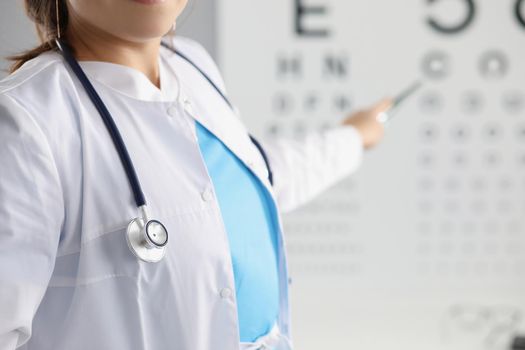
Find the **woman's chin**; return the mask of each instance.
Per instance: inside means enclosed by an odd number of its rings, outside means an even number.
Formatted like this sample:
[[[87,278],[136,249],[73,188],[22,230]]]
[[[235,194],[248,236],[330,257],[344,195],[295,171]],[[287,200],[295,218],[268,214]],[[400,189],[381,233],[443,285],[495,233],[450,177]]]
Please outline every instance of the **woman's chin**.
[[[152,26],[145,26],[143,25],[139,27],[136,26],[132,29],[127,31],[120,36],[127,41],[136,42],[145,42],[159,38],[167,34],[172,28],[172,26],[160,26],[156,25]]]

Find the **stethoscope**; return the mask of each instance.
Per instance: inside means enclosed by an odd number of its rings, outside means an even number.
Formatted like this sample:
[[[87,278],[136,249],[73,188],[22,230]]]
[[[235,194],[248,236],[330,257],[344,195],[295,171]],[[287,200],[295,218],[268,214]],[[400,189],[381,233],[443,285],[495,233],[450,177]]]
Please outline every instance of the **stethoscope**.
[[[121,135],[109,111],[75,58],[69,45],[60,39],[55,39],[56,43],[64,58],[80,82],[99,113],[108,131],[119,156],[134,195],[135,202],[139,212],[139,216],[131,220],[127,227],[126,238],[129,249],[139,259],[146,262],[158,262],[164,257],[169,235],[167,229],[159,220],[151,219],[147,211],[147,203],[136,172],[131,159]],[[192,65],[202,74],[221,96],[231,109],[234,110],[233,106],[227,98],[206,74],[187,57],[164,43],[161,44],[181,57]],[[253,136],[249,135],[251,140],[261,154],[268,170],[268,181],[273,185],[273,177],[267,156],[262,147]]]

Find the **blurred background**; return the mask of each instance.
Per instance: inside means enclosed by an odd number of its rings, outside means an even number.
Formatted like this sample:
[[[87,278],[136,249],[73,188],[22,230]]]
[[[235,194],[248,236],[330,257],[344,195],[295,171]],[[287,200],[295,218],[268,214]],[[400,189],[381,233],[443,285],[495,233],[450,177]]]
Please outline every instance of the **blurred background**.
[[[303,208],[285,216],[285,236],[290,257],[293,329],[297,350],[342,349],[508,350],[515,336],[525,334],[525,0],[272,0],[258,2],[235,0],[191,0],[177,25],[178,34],[195,38],[207,48],[219,64],[231,99],[238,107],[246,124],[258,137],[292,137],[335,125],[346,115],[383,97],[395,95],[416,80],[424,82],[424,87],[401,107],[387,129],[385,142],[365,156],[363,168]],[[0,4],[0,36],[2,57],[33,45],[36,41],[32,25],[24,16],[21,1],[8,0]]]

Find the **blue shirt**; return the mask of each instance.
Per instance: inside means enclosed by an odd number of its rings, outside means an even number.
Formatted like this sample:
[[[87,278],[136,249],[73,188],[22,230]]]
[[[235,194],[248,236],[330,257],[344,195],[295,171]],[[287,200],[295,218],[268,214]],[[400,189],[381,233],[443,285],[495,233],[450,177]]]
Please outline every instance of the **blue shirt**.
[[[277,225],[272,210],[273,202],[266,190],[255,176],[223,143],[204,127],[196,121],[197,135],[201,152],[213,184],[227,233],[230,247],[235,283],[240,335],[240,342],[253,342],[260,336],[269,332],[276,320],[279,308],[278,264],[277,251]]]

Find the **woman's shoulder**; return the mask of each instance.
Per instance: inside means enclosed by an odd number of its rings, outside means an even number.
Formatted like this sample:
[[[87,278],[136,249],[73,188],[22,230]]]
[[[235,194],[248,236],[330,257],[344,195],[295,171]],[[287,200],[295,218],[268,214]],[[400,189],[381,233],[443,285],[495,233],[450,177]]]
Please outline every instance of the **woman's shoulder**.
[[[71,88],[71,80],[67,78],[67,70],[64,65],[60,54],[56,52],[46,52],[26,62],[17,70],[0,81],[0,128],[10,125],[18,125],[17,130],[24,132],[39,130],[45,134],[51,134],[50,130],[58,130],[64,119],[63,114],[58,111],[64,111],[64,105],[68,103],[64,91]]]
[[[61,56],[56,52],[46,52],[26,62],[17,70],[4,78],[0,82],[0,95],[9,94],[17,94],[29,90],[42,92],[52,86],[53,82],[57,82],[56,78],[65,72],[62,62]]]
[[[179,35],[168,37],[167,41],[168,45],[169,45],[177,51],[187,56],[190,56],[195,59],[199,61],[207,61],[204,63],[215,63],[209,51],[198,41],[192,38],[185,36]]]
[[[180,35],[176,35],[165,39],[167,44],[177,52],[191,60],[194,64],[206,73],[222,91],[226,90],[222,74],[216,62],[211,54],[205,46],[195,39]]]

